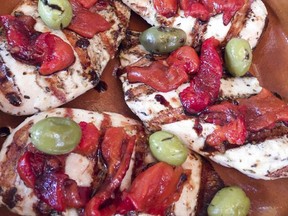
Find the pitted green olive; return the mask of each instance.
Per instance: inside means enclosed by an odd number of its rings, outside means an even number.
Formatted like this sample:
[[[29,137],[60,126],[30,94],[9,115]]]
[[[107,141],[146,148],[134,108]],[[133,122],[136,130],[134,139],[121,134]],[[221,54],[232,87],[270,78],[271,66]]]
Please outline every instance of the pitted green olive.
[[[39,14],[44,23],[49,27],[53,29],[61,29],[67,27],[70,23],[72,19],[73,14],[72,9],[72,7],[69,1],[70,0],[39,0],[38,3],[38,8]]]
[[[82,134],[80,126],[74,121],[70,119],[62,117],[49,117],[39,121],[32,126],[30,130],[30,134],[31,140],[35,147],[39,150],[45,153],[55,155],[68,153],[74,149],[79,143],[81,139]]]
[[[246,40],[238,38],[232,38],[227,44],[225,48],[225,64],[229,72],[234,76],[243,76],[249,69],[251,65],[252,61],[252,51],[249,42]]]
[[[146,50],[152,53],[161,54],[169,53],[184,45],[186,41],[186,34],[183,30],[175,28],[165,27],[150,27],[150,28],[144,31],[140,36],[140,43],[143,45]]]
[[[250,206],[250,201],[243,190],[240,187],[236,186],[229,186],[231,187],[226,187],[217,192],[213,199],[208,207],[208,215],[211,216],[245,216],[248,214]]]
[[[182,164],[186,159],[188,154],[188,150],[187,149],[182,143],[177,136],[174,135],[168,132],[163,131],[159,131],[154,133],[149,137],[149,146],[152,153],[154,157],[160,161],[162,161],[168,163],[168,164],[177,166]]]

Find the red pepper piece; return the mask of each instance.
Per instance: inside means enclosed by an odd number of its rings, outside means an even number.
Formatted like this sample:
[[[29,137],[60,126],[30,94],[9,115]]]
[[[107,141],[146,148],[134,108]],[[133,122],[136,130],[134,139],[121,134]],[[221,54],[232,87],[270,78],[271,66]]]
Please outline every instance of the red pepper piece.
[[[167,60],[160,60],[152,62],[149,66],[141,67],[132,66],[132,67],[127,66],[125,70],[126,70],[129,82],[141,82],[146,84],[159,91],[163,92],[167,92],[177,88],[189,79],[187,74],[191,74],[197,72],[199,67],[199,58],[197,54],[193,48],[188,46],[183,46],[171,53]]]
[[[99,0],[77,0],[82,6],[89,9],[91,7],[95,4],[97,4],[95,3]]]
[[[64,181],[64,185],[65,203],[66,206],[72,208],[79,208],[83,207],[88,203],[91,193],[91,188],[87,187],[79,187],[75,181],[71,179],[68,179]]]
[[[84,37],[91,38],[96,34],[96,33],[105,31],[111,28],[111,24],[107,21],[102,16],[97,13],[94,13],[88,10],[83,7],[75,0],[71,0],[73,11],[74,16],[70,24],[67,28],[68,28],[75,32]]]
[[[204,41],[202,45],[200,60],[200,66],[199,71],[191,81],[190,86],[183,90],[179,95],[183,106],[186,111],[193,114],[203,111],[207,106],[213,104],[216,100],[218,98],[220,86],[220,80],[222,76],[222,61],[216,48],[219,46],[219,41],[213,38],[211,38]]]
[[[184,10],[184,12],[188,11],[193,3],[195,3],[199,1],[197,0],[179,0],[179,6],[181,10]]]
[[[80,142],[74,151],[83,155],[89,155],[93,154],[97,151],[99,144],[100,133],[99,131],[93,123],[81,122],[79,124],[80,128],[81,126],[82,134],[81,140]]]
[[[203,5],[205,6],[212,15],[223,13],[223,21],[224,25],[227,25],[233,17],[237,11],[241,9],[244,6],[245,2],[244,0],[228,0],[224,1],[220,0],[202,0]]]
[[[286,103],[282,100],[278,98],[269,91],[263,88],[259,94],[249,98],[245,99],[239,99],[239,104],[246,107],[245,120],[248,130],[255,132],[272,127],[278,122],[288,122],[288,107]]]
[[[183,67],[183,68],[187,74],[192,74],[198,72],[200,61],[198,55],[194,49],[192,47],[188,46],[183,46],[171,53],[167,59],[167,62],[169,66],[180,68],[178,67]]]
[[[106,212],[111,212],[106,209],[101,210],[100,207],[105,201],[111,198],[115,190],[120,186],[123,179],[129,167],[130,162],[134,147],[135,143],[135,137],[130,137],[125,133],[123,128],[110,128],[106,131],[102,145],[102,153],[107,163],[109,172],[105,182],[99,190],[89,202],[85,208],[85,216],[98,216],[102,215]],[[119,144],[120,136],[122,138],[121,147]],[[118,149],[113,145],[116,144],[117,148]],[[113,149],[108,149],[111,147]],[[114,150],[116,153],[114,154]]]
[[[243,7],[245,3],[245,1],[243,0],[225,0],[227,1],[219,0],[201,0],[201,2],[209,12],[211,15],[212,16],[218,14],[223,13],[223,21],[224,25],[227,25],[231,20],[237,11]]]
[[[36,177],[31,166],[31,158],[33,155],[33,153],[29,152],[25,152],[20,158],[18,161],[17,167],[17,171],[20,177],[24,182],[27,187],[34,188],[34,184],[35,184]]]
[[[23,15],[24,16],[15,17],[10,15],[0,16],[0,21],[3,25],[6,33],[7,39],[9,46],[9,51],[14,58],[22,62],[33,65],[40,65],[39,72],[44,75],[48,75],[58,71],[66,68],[73,63],[75,58],[74,53],[70,45],[69,45],[60,38],[56,36],[49,33],[41,33],[34,30],[34,26],[36,22],[32,17]]]
[[[178,5],[177,0],[153,0],[154,6],[155,10],[156,8],[157,13],[168,18],[175,16],[175,13],[176,15],[178,9]]]
[[[185,11],[184,12],[185,16],[191,16],[199,19],[203,21],[207,21],[208,20],[213,16],[218,14],[223,13],[223,21],[224,25],[227,25],[231,20],[237,11],[241,9],[244,5],[245,4],[245,0],[230,0],[226,1],[220,0],[199,0],[201,1],[195,0],[180,0],[180,8]]]
[[[33,18],[29,16],[25,16],[15,17],[11,15],[0,16],[0,21],[5,30],[7,41],[9,45],[8,49],[12,56],[19,61],[34,65],[41,64],[41,58],[35,54],[34,47],[32,46],[33,42],[41,34],[33,29],[36,22]]]
[[[128,192],[124,195],[123,202],[119,205],[118,209],[119,213],[124,214],[128,211],[135,210],[147,213],[152,214],[162,215],[167,207],[177,200],[173,195],[177,190],[177,186],[180,181],[180,177],[183,172],[182,167],[173,168],[173,167],[163,162],[159,162],[138,175],[133,182]]]
[[[199,19],[203,21],[207,21],[209,20],[211,15],[210,14],[206,7],[203,4],[199,3],[193,3],[190,8],[189,10],[184,12],[186,16],[191,16]]]
[[[129,67],[129,66],[125,69],[127,73],[129,82],[133,83],[134,82],[141,82],[146,84],[150,86],[156,90],[163,92],[167,92],[177,88],[179,86],[183,83],[187,81],[188,81],[188,76],[187,74],[182,67],[170,67],[162,60],[157,60],[159,61],[152,62],[149,66],[141,67]]]
[[[113,174],[121,162],[122,146],[123,140],[125,139],[126,135],[124,128],[120,127],[113,127],[108,129],[105,133],[105,136],[101,147],[102,153],[105,160],[108,165],[108,174],[111,175]]]
[[[206,122],[215,124],[217,127],[213,132],[213,133],[208,136],[205,143],[211,146],[220,151],[223,151],[223,144],[226,140],[229,144],[242,145],[246,140],[247,132],[245,124],[245,117],[244,119],[245,108],[242,106],[238,106],[228,102],[223,102],[223,103],[211,106],[206,109],[202,116],[205,121]]]
[[[54,209],[58,211],[64,211],[66,208],[65,199],[64,186],[63,188],[64,182],[65,180],[69,178],[68,175],[60,173],[45,173],[37,178],[35,184],[34,190],[38,198],[43,201]]]
[[[207,8],[197,0],[181,0],[179,1],[180,7],[184,12],[184,15],[187,16],[191,16],[197,18],[198,18],[203,21],[205,21],[209,20],[210,16],[210,14]]]
[[[57,36],[50,33],[42,33],[37,39],[35,43],[36,48],[35,49],[39,52],[43,51],[43,56],[42,63],[39,69],[39,72],[43,75],[49,75],[57,71],[63,70],[69,66],[73,63],[75,59],[73,50],[70,45],[65,42],[60,38]]]

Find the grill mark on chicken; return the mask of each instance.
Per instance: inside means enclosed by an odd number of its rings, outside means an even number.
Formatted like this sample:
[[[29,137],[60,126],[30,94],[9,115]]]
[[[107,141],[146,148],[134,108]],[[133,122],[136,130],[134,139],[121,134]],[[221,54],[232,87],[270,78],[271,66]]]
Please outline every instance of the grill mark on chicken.
[[[130,31],[132,30],[127,30],[126,35],[126,40],[123,40],[122,44],[121,45],[121,49],[122,47],[121,51],[126,52],[124,51],[129,51],[130,48],[131,50],[131,48],[136,46],[139,45],[140,41],[139,43],[139,37],[141,33],[142,32]]]
[[[273,139],[281,137],[285,135],[288,135],[288,127],[281,124],[271,129],[265,129],[258,132],[252,133],[251,131],[248,135],[247,142],[250,143],[256,144],[262,142],[263,142],[268,139]]]
[[[285,175],[287,178],[288,174],[288,166],[286,166],[282,168],[270,173],[270,174],[267,175],[267,177],[277,178],[281,178],[279,177],[283,178]]]
[[[18,194],[17,196],[17,188],[15,187],[13,187],[3,193],[2,195],[3,199],[3,203],[4,203],[10,208],[14,208],[19,200],[21,200],[21,198]]]
[[[23,145],[26,144],[29,137],[29,130],[33,122],[30,122],[24,126],[19,130],[15,133],[13,140],[11,144],[8,148],[6,154],[6,160],[0,163],[0,174],[1,172],[0,179],[0,185],[5,188],[5,187],[9,187],[11,184],[11,182],[15,182],[16,178],[16,169],[17,161],[24,151]]]
[[[201,44],[203,40],[203,38],[207,30],[208,22],[204,22],[200,20],[197,20],[195,23],[194,27],[193,27],[191,35],[192,35],[192,45],[195,49],[200,47]]]
[[[251,5],[251,4],[250,0],[246,0],[244,5],[243,6],[234,16],[231,23],[231,26],[225,38],[221,44],[224,45],[231,39],[238,36],[240,32],[243,28],[248,19],[248,15],[251,11],[250,7]]]
[[[13,83],[14,83],[11,71],[9,69],[5,64],[2,57],[0,55],[0,91],[5,97],[9,102],[11,105],[19,107],[22,103],[21,97],[21,94],[17,88]]]
[[[211,164],[207,161],[204,159],[202,159],[202,168],[201,177],[200,190],[198,194],[198,198],[197,202],[196,213],[195,215],[207,215],[207,208],[217,191],[224,187],[224,183],[222,180],[213,168]]]
[[[72,31],[68,30],[69,29],[64,29],[63,32],[70,43],[76,52],[79,58],[80,62],[84,69],[84,71],[90,67],[91,67],[91,63],[90,58],[88,54],[87,49],[90,44],[89,40],[82,37],[78,35]],[[83,73],[84,75],[85,77],[85,73]],[[78,45],[81,44],[81,46]]]
[[[116,52],[119,44],[115,44],[114,41],[118,41],[117,40],[121,34],[125,34],[125,29],[127,29],[129,24],[129,19],[127,19],[127,14],[123,13],[125,11],[123,7],[125,6],[121,3],[120,5],[119,1],[113,1],[111,3],[114,9],[114,12],[120,21],[119,28],[118,30],[114,31],[111,32],[112,37],[110,39],[110,46],[112,50],[108,53],[112,56],[113,59],[114,57]],[[106,36],[107,38],[107,35]]]
[[[61,78],[57,76],[52,76],[54,75],[50,76],[45,79],[46,83],[46,87],[48,87],[50,91],[50,93],[56,97],[57,99],[63,103],[65,103],[67,100],[65,92],[65,88],[63,80],[61,80]],[[67,70],[66,73],[69,73]],[[36,76],[40,76],[42,75],[38,75]]]
[[[109,38],[108,38],[106,34],[102,33],[99,33],[99,34],[101,38],[101,40],[104,45],[106,50],[109,54],[109,55],[114,57],[115,53],[115,48],[112,43],[111,43]],[[112,35],[114,34],[112,33],[111,33]],[[116,36],[115,37],[116,39]]]
[[[158,115],[156,116],[152,119],[149,121],[143,123],[148,126],[149,130],[154,131],[159,130],[161,129],[161,125],[171,123],[173,122],[182,120],[190,118],[184,113],[184,111],[182,107],[178,107],[180,108],[169,109],[163,110],[156,114]],[[146,114],[149,115],[149,113]]]
[[[271,129],[264,129],[258,132],[248,132],[248,135],[246,140],[244,144],[242,145],[229,144],[226,140],[221,151],[223,151],[223,153],[228,150],[231,149],[241,148],[242,146],[251,144],[255,145],[260,144],[266,140],[270,140],[275,139],[282,137],[286,135],[287,137],[288,133],[288,127],[287,127],[283,125],[279,125]],[[213,155],[213,152],[215,152],[215,149],[207,144],[205,142],[205,144],[202,150]]]
[[[148,86],[143,84],[142,86],[142,84],[134,88],[132,88],[125,92],[125,96],[127,97],[127,102],[130,101],[138,100],[136,99],[143,95],[147,96],[154,93],[155,91],[154,89]]]

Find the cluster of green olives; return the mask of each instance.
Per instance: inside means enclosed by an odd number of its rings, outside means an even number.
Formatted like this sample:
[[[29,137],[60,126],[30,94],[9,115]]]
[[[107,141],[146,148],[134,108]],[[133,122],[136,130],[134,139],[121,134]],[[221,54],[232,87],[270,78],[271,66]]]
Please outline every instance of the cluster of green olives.
[[[244,39],[236,38],[232,38],[227,44],[225,48],[225,63],[226,67],[230,73],[234,76],[243,76],[249,69],[251,65],[252,61],[252,50],[248,41]]]
[[[211,216],[247,216],[250,208],[250,200],[246,195],[245,193],[240,187],[236,186],[229,186],[231,187],[226,187],[217,192],[213,199],[208,207],[208,215]]]
[[[38,3],[38,8],[39,14],[44,23],[49,27],[53,29],[61,29],[67,27],[70,23],[72,19],[73,16],[72,7],[69,1],[70,0],[39,0]]]
[[[45,153],[54,155],[63,154],[69,153],[71,151],[79,144],[81,139],[82,133],[80,126],[74,121],[68,118],[60,117],[49,117],[39,121],[32,126],[30,130],[30,134],[31,140],[34,146],[39,150]]]
[[[169,53],[184,45],[186,42],[186,33],[182,30],[177,28],[167,27],[151,27],[146,30],[140,35],[140,42],[146,50],[152,53],[159,54],[164,54]]]
[[[162,131],[158,131],[150,135],[149,140],[149,146],[152,154],[157,160],[165,162],[171,165],[175,165],[176,166],[180,165],[185,162],[186,159],[188,155],[188,151],[186,147],[183,144],[178,137],[168,132]]]

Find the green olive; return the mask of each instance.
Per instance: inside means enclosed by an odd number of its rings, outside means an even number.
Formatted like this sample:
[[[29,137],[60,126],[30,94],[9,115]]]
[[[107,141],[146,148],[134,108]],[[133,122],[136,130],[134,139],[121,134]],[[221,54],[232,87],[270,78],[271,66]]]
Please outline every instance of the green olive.
[[[227,44],[225,48],[225,63],[226,67],[230,73],[234,76],[243,76],[249,69],[251,65],[252,61],[252,50],[248,41],[243,39],[237,38],[232,38]]]
[[[208,215],[211,216],[245,216],[248,214],[250,206],[250,201],[243,190],[240,187],[236,186],[229,186],[231,187],[226,187],[217,192],[213,199],[208,207]]]
[[[186,41],[186,34],[183,30],[175,28],[165,27],[150,27],[150,28],[144,31],[140,36],[140,43],[143,45],[146,50],[152,53],[161,54],[169,53],[184,45]]]
[[[154,157],[160,161],[162,161],[168,163],[168,164],[177,166],[182,164],[186,159],[188,154],[188,150],[187,149],[179,139],[178,137],[170,133],[163,131],[159,131],[150,135],[149,140],[149,146],[152,153]]]
[[[39,121],[32,126],[30,130],[30,135],[32,142],[37,149],[45,153],[55,155],[68,153],[74,149],[79,143],[81,139],[82,134],[80,126],[74,121],[68,118],[60,117],[49,117]]]
[[[72,19],[73,14],[72,9],[72,7],[69,1],[70,0],[39,0],[38,3],[38,8],[39,14],[44,23],[49,27],[53,29],[61,29],[67,27],[70,23]]]

